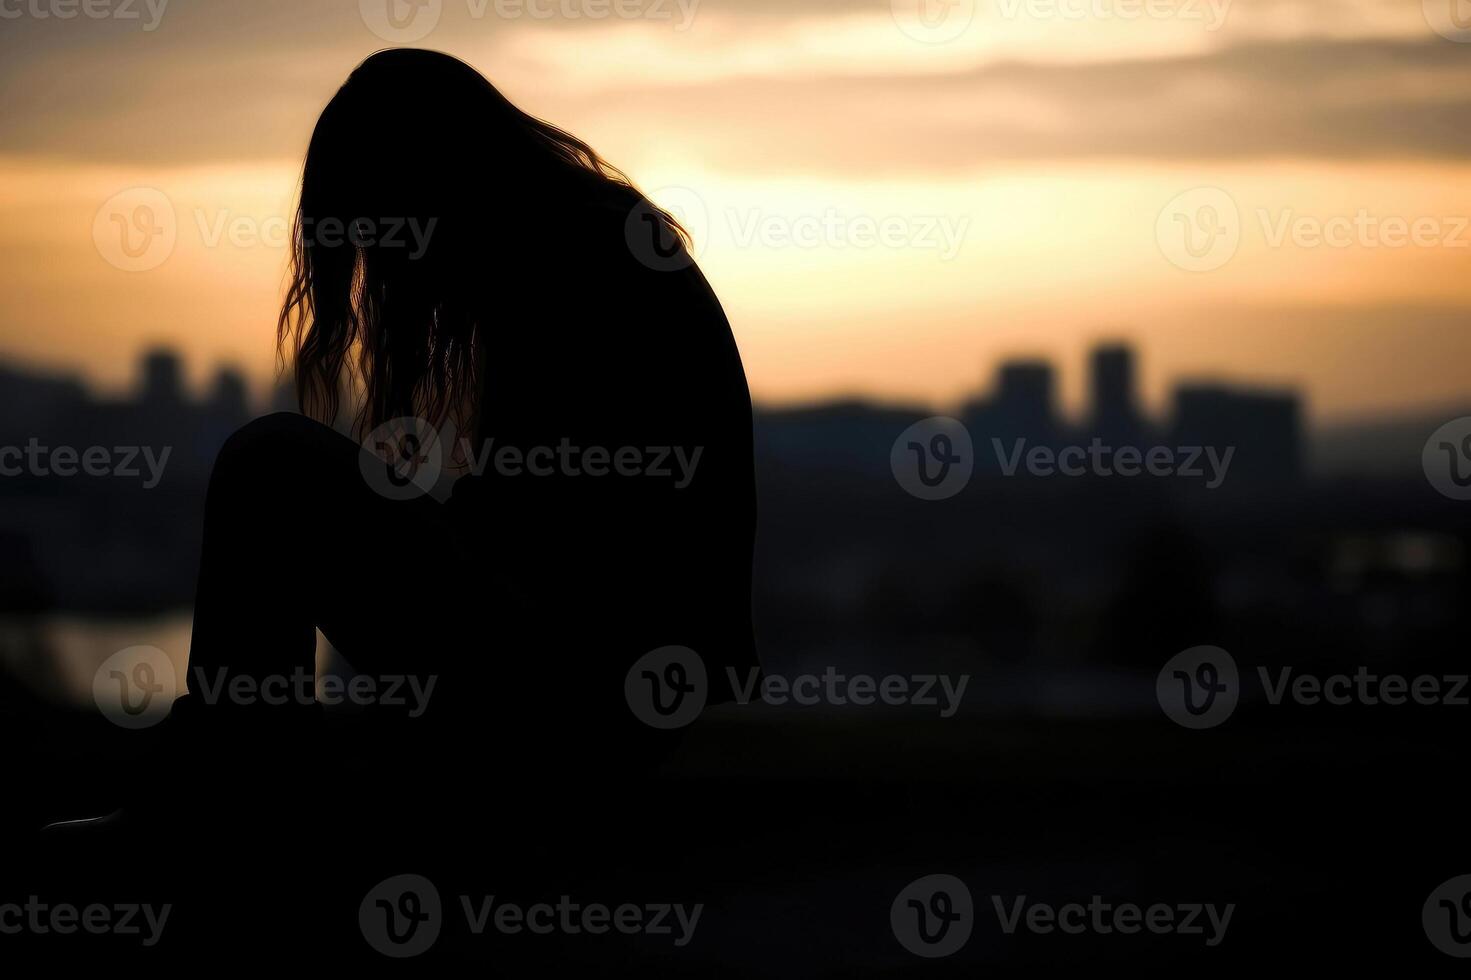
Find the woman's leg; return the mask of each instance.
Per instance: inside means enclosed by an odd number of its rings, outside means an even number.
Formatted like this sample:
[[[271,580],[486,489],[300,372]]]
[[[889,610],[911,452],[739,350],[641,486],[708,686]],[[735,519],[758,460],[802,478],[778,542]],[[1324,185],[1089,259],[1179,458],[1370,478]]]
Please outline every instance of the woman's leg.
[[[259,693],[265,684],[297,691],[314,673],[315,629],[320,627],[360,672],[434,672],[445,655],[432,613],[463,585],[465,568],[441,504],[427,496],[395,501],[375,492],[363,475],[359,445],[305,416],[280,413],[253,421],[232,436],[220,452],[209,484],[188,676],[191,700],[215,704],[239,704],[231,689]]]

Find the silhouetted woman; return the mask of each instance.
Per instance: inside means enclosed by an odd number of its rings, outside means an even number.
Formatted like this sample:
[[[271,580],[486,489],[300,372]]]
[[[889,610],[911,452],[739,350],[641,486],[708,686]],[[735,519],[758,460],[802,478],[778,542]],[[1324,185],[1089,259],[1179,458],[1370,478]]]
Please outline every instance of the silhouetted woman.
[[[688,646],[702,657],[715,702],[755,664],[749,610],[754,507],[750,401],[740,358],[721,305],[685,250],[680,229],[580,140],[517,109],[473,68],[441,53],[399,49],[375,54],[355,69],[319,118],[304,164],[290,283],[279,323],[279,341],[293,368],[303,414],[275,414],[246,425],[222,449],[210,483],[188,677],[190,695],[176,706],[176,721],[207,726],[230,715],[285,730],[298,712],[206,694],[312,671],[316,628],[364,675],[438,677],[427,715],[402,724],[482,732],[503,759],[529,752],[571,752],[612,762],[638,742],[640,726],[624,699],[624,677],[641,654],[668,645]],[[328,426],[346,407],[345,391],[360,399],[354,430],[372,453]],[[437,470],[456,479],[447,502],[423,492]]]

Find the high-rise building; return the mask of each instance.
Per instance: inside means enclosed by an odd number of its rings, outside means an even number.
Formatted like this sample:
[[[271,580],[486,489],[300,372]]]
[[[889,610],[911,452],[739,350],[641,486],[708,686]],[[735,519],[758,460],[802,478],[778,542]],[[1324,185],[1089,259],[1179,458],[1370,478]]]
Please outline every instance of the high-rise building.
[[[1213,384],[1180,385],[1176,390],[1173,440],[1180,446],[1212,447],[1218,454],[1233,449],[1230,473],[1233,479],[1277,482],[1294,480],[1301,474],[1303,451],[1299,398],[1290,392],[1262,392],[1241,390]]]
[[[1039,440],[1050,437],[1055,427],[1054,408],[1054,369],[1045,361],[1022,360],[1004,362],[999,369],[995,398],[993,404],[1000,425],[1008,431]]]
[[[222,367],[215,375],[210,391],[209,406],[212,411],[222,417],[244,421],[249,411],[249,397],[247,385],[244,377],[238,370],[230,367]]]
[[[1106,344],[1093,349],[1090,359],[1090,393],[1093,431],[1107,443],[1128,445],[1134,443],[1140,434],[1141,420],[1136,401],[1134,352],[1128,346],[1121,344]]]
[[[184,399],[182,363],[178,354],[170,349],[156,349],[145,353],[142,362],[142,384],[141,401],[156,406],[181,404]]]

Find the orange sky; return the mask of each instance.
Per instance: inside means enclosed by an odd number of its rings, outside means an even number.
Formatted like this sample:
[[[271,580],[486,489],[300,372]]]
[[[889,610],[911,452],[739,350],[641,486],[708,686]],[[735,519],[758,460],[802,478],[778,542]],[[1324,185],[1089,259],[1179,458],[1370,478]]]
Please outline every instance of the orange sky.
[[[1082,352],[1098,338],[1128,337],[1140,345],[1146,399],[1160,408],[1174,378],[1205,375],[1301,387],[1316,419],[1468,403],[1471,216],[1471,32],[1455,29],[1450,4],[1354,0],[940,0],[873,2],[742,0],[369,0],[326,3],[202,0],[130,4],[140,17],[37,17],[45,1],[0,22],[0,76],[8,105],[0,126],[0,355],[84,372],[106,386],[128,383],[141,345],[164,342],[182,348],[197,379],[225,360],[243,364],[263,387],[272,367],[272,331],[285,261],[283,236],[301,156],[315,115],[357,60],[395,40],[446,50],[475,64],[525,108],[581,134],[693,227],[704,268],[728,308],[757,398],[791,401],[842,393],[949,401],[987,382],[998,357],[1036,353],[1058,360],[1069,405],[1080,398]],[[148,204],[167,254],[126,255],[120,235]]]

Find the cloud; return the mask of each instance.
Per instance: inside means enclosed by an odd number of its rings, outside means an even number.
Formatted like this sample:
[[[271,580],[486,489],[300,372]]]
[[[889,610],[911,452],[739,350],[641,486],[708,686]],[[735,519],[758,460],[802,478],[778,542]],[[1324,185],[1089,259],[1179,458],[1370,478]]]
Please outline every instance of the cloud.
[[[1370,159],[1460,159],[1471,153],[1471,64],[1455,44],[1402,41],[1311,41],[1244,45],[1193,56],[1065,65],[1006,63],[943,76],[858,75],[812,80],[747,79],[738,87],[713,84],[607,95],[598,110],[610,132],[641,119],[645,125],[678,133],[706,163],[741,170],[886,173],[951,171],[1045,160],[1128,159],[1165,162],[1289,158]]]
[[[651,23],[472,18],[465,0],[445,0],[445,27],[424,40],[476,63],[524,107],[584,135],[613,159],[635,167],[661,154],[736,173],[908,175],[1090,159],[1171,161],[1273,158],[1458,159],[1471,154],[1471,65],[1466,48],[1433,36],[1418,9],[1372,0],[1234,0],[1226,29],[1205,35],[1195,23],[997,17],[1001,0],[983,0],[981,27],[960,44],[929,47],[911,43],[894,28],[887,3],[826,1],[797,11],[765,0],[750,6],[703,0],[687,34]],[[164,25],[148,35],[116,24],[7,21],[0,42],[0,78],[8,105],[0,122],[0,155],[51,156],[94,163],[165,165],[298,159],[319,109],[354,64],[383,43],[366,30],[353,4],[322,10],[276,0],[259,0],[248,13],[218,2],[170,5]]]

